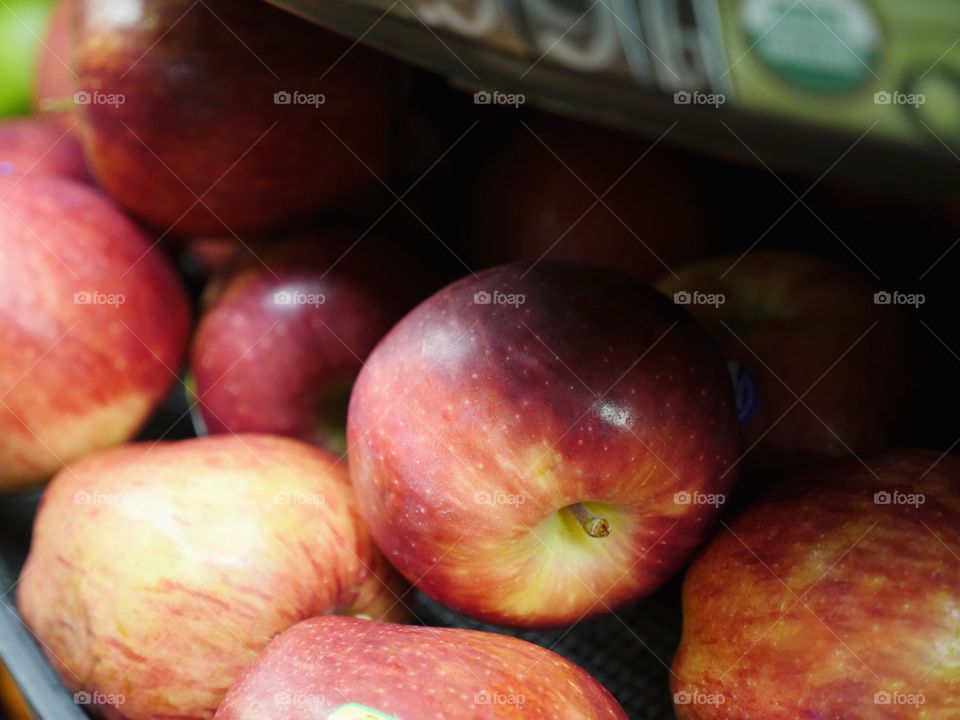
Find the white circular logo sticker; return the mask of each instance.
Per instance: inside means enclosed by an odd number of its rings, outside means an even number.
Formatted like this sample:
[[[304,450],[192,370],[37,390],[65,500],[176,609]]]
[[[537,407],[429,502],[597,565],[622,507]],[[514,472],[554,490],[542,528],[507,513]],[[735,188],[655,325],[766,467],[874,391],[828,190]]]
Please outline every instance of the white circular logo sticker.
[[[806,89],[830,92],[845,90],[873,76],[880,52],[881,34],[879,25],[872,11],[863,0],[742,0],[741,15],[750,53],[757,53],[764,63],[784,78]]]

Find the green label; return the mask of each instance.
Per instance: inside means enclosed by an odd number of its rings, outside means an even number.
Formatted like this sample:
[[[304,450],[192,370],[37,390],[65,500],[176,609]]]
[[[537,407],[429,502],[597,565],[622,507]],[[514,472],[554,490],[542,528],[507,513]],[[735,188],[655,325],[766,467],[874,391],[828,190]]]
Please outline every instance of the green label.
[[[836,92],[849,89],[873,77],[880,53],[881,41],[880,28],[870,8],[861,0],[741,0],[741,16],[751,53],[756,53],[768,67],[784,78],[801,87],[817,91]]]
[[[328,720],[398,720],[398,719],[370,707],[355,703],[351,703],[341,706],[334,710],[329,716]]]

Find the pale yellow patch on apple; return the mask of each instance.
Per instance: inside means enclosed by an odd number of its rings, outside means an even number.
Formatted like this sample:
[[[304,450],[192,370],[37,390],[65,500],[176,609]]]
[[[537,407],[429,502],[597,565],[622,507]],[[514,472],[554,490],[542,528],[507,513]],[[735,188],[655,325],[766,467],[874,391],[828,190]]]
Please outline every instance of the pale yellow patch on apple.
[[[56,410],[45,404],[41,405],[36,412],[19,412],[6,423],[9,430],[0,434],[0,457],[8,458],[4,474],[0,481],[0,490],[16,489],[44,482],[65,464],[98,450],[121,444],[132,437],[150,412],[151,404],[147,397],[138,393],[130,393],[114,399],[108,404],[90,409],[82,414],[71,414]],[[11,411],[0,406],[0,418]]]
[[[541,612],[544,605],[563,612],[572,612],[579,608],[601,606],[605,597],[613,595],[619,584],[632,581],[628,568],[633,563],[632,533],[634,520],[626,510],[607,503],[585,501],[584,506],[592,512],[606,519],[610,526],[610,535],[603,538],[589,537],[567,506],[555,511],[531,531],[521,544],[526,556],[526,568],[523,586],[504,598],[499,605],[503,612],[520,617]]]
[[[937,663],[932,673],[939,676],[945,680],[960,682],[960,604],[946,592],[940,592],[936,604],[941,607],[941,621],[947,630],[942,637],[933,644],[932,653]]]

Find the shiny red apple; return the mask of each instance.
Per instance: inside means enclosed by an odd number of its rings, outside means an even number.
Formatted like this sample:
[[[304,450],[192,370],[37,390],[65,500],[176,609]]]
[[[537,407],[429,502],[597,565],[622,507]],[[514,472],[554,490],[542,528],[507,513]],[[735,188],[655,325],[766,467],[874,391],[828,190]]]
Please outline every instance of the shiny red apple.
[[[377,543],[391,562],[423,591],[460,612],[496,623],[525,626],[559,625],[614,608],[651,591],[674,573],[704,538],[733,478],[739,442],[733,396],[725,364],[708,336],[691,317],[636,279],[615,271],[548,263],[529,270],[525,264],[504,266],[461,280],[437,293],[405,317],[374,350],[359,377],[351,397],[348,422],[349,459],[354,486]]]
[[[41,117],[0,120],[0,177],[8,177],[16,175],[53,175],[82,182],[91,182],[81,146],[75,136],[55,121]]]
[[[64,464],[98,449],[130,440],[175,381],[191,327],[187,297],[172,270],[139,229],[95,190],[71,181],[32,174],[26,177],[0,178],[0,310],[0,343],[4,347],[0,370],[0,488],[17,487],[46,480]]]
[[[510,132],[480,175],[472,194],[469,237],[478,263],[483,267],[519,259],[530,263],[543,259],[576,262],[613,268],[651,282],[679,265],[697,258],[708,246],[708,226],[704,214],[705,197],[697,161],[692,156],[663,144],[651,145],[614,132],[542,115]]]
[[[909,315],[923,298],[894,288],[884,291],[856,273],[816,257],[785,251],[756,251],[745,255],[713,258],[682,268],[658,283],[659,288],[698,317],[708,327],[732,365],[743,426],[745,461],[758,470],[781,469],[888,447],[909,420],[916,374],[917,352],[916,324]]]
[[[844,460],[806,473],[745,513],[711,543],[689,571],[683,587],[683,638],[672,668],[675,707],[679,720],[795,720],[799,718],[838,718],[858,720],[922,718],[944,720],[958,716],[957,668],[960,663],[960,457],[922,450],[894,450],[856,460]]]
[[[70,689],[113,700],[102,703],[129,720],[212,717],[224,693],[275,635],[305,618],[328,613],[360,614],[389,619],[406,616],[392,589],[394,577],[374,546],[358,514],[345,467],[333,457],[306,444],[276,437],[248,435],[133,445],[96,454],[62,470],[43,495],[28,559],[18,586],[18,609]]]
[[[271,234],[296,225],[376,182],[389,167],[393,151],[394,109],[400,83],[396,65],[379,55],[259,0],[149,0],[123,4],[110,0],[77,0],[74,52],[80,131],[95,175],[109,194],[135,215],[162,230],[200,236]]]
[[[361,232],[339,227],[329,227],[254,250],[254,255],[245,253],[228,272],[213,282],[194,342],[191,365],[198,407],[208,432],[267,432],[304,439],[340,453],[344,452],[347,401],[355,378],[373,347],[401,316],[436,287],[425,273],[427,262],[396,237],[369,234],[359,239]]]
[[[626,720],[626,715],[610,694],[581,668],[546,649],[517,638],[471,630],[391,625],[356,619],[328,617],[308,620],[291,628],[274,640],[227,694],[215,717],[219,720],[303,720],[307,718],[338,720],[395,720],[410,718],[421,720],[479,720],[487,718],[524,718],[534,720]]]

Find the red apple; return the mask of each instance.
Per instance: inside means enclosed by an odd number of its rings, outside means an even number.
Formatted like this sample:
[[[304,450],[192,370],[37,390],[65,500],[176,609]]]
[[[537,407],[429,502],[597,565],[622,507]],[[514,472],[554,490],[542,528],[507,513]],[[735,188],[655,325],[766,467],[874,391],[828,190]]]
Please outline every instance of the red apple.
[[[486,266],[520,259],[532,262],[542,259],[577,262],[617,269],[650,281],[702,254],[707,246],[706,222],[703,217],[704,193],[699,184],[697,162],[684,152],[659,144],[655,146],[603,129],[544,116],[510,133],[482,173],[473,192],[470,236],[479,264]]]
[[[90,179],[81,146],[73,134],[53,120],[38,117],[6,120],[0,122],[0,177],[15,175],[53,175],[88,183]]]
[[[746,462],[760,470],[784,468],[879,449],[889,445],[909,418],[914,385],[917,343],[906,308],[882,302],[908,298],[902,293],[875,296],[879,289],[857,274],[818,258],[784,251],[757,251],[745,255],[709,259],[678,270],[678,277],[667,276],[657,287],[681,302],[707,326],[732,364],[740,403]]]
[[[0,343],[4,348],[0,368],[0,489],[44,481],[64,464],[97,449],[121,443],[132,437],[168,392],[184,352],[191,324],[186,296],[172,270],[139,229],[95,190],[72,181],[33,175],[0,179],[0,310]]]
[[[430,284],[422,275],[423,258],[414,256],[394,237],[368,235],[357,242],[358,234],[344,228],[328,227],[265,249],[259,247],[212,285],[194,342],[191,365],[200,412],[208,432],[268,432],[308,440],[340,453],[344,451],[347,402],[352,384],[369,352],[403,314],[429,293]]]
[[[711,519],[733,479],[740,441],[727,368],[709,338],[695,321],[638,280],[614,271],[547,263],[528,271],[525,264],[501,267],[462,280],[437,293],[404,318],[375,349],[356,382],[349,409],[348,434],[351,476],[375,539],[392,563],[425,592],[462,613],[497,623],[524,626],[560,625],[621,605],[653,590],[680,567],[709,530]]]
[[[18,606],[25,622],[41,642],[49,658],[71,689],[110,699],[120,718],[211,718],[225,692],[274,635],[307,617],[334,612],[392,618],[404,616],[391,587],[391,574],[359,518],[345,466],[323,451],[289,439],[251,435],[195,439],[173,443],[137,444],[97,454],[66,468],[54,478],[42,499],[29,556],[18,586]]]
[[[388,168],[392,153],[393,111],[399,82],[396,66],[383,57],[258,0],[152,0],[119,4],[112,0],[78,0],[74,68],[78,76],[80,130],[94,173],[107,192],[134,214],[158,228],[196,236],[268,234],[293,226],[375,182]]]
[[[75,0],[58,0],[54,7],[39,55],[34,85],[33,104],[35,112],[50,113],[59,117],[62,123],[72,125],[75,119],[71,111],[76,77],[70,66],[73,50],[71,39],[70,23],[75,4]]]
[[[400,717],[424,720],[507,718],[593,720],[610,719],[627,720],[624,712],[610,694],[581,668],[548,650],[526,641],[498,634],[459,629],[401,626],[348,618],[325,617],[308,620],[288,630],[274,640],[231,689],[216,714],[217,720],[302,720],[309,718],[340,720],[395,720]]]
[[[924,718],[942,720],[958,716],[957,669],[960,664],[960,645],[957,641],[960,592],[960,458],[922,450],[900,450],[829,465],[803,476],[746,512],[712,542],[688,572],[683,591],[683,638],[672,670],[677,716],[682,720],[795,720],[799,718],[837,718],[856,720]]]

